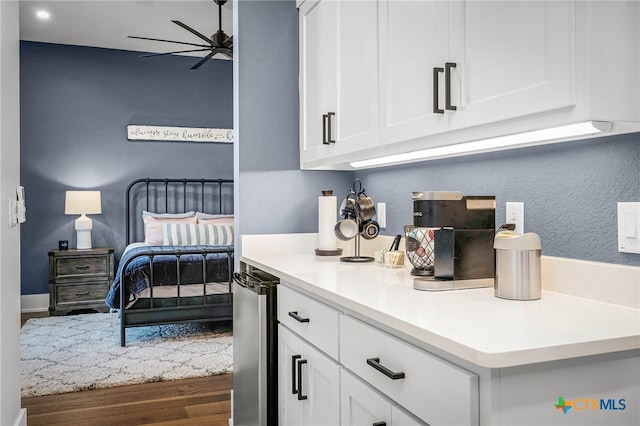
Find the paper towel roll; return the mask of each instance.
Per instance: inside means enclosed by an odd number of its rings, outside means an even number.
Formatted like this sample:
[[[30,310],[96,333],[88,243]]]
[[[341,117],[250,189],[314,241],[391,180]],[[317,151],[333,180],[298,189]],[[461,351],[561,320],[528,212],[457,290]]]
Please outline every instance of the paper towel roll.
[[[321,250],[329,251],[337,249],[337,240],[335,236],[334,229],[337,219],[337,196],[320,196],[318,199],[318,248]]]

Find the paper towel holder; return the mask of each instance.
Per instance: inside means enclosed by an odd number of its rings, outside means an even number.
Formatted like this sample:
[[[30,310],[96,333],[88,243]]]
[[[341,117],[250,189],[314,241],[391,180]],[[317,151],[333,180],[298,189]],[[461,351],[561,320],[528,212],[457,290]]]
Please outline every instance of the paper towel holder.
[[[334,250],[322,250],[316,247],[315,251],[315,255],[320,256],[341,256],[343,252],[343,248],[337,248]],[[332,196],[333,194],[333,190],[321,190],[322,197],[323,196]]]

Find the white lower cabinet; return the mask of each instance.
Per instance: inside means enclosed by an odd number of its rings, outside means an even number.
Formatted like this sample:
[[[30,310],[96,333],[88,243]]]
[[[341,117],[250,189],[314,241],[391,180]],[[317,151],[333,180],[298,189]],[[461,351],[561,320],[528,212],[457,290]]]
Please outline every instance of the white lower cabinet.
[[[381,394],[359,379],[347,370],[342,369],[340,374],[341,396],[341,414],[340,418],[342,426],[360,426],[364,425],[385,426],[419,426],[425,424],[404,411]]]
[[[278,374],[279,424],[291,426],[321,425],[335,426],[340,424],[340,365],[282,325],[279,325],[278,362],[279,370]]]

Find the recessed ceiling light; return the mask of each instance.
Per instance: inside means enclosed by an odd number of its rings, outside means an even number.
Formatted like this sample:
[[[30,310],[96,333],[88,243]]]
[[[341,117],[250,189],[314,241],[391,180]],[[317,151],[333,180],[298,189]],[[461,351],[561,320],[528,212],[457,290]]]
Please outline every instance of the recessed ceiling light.
[[[37,17],[38,18],[42,20],[47,20],[50,18],[50,14],[48,11],[44,10],[39,10],[35,12]]]

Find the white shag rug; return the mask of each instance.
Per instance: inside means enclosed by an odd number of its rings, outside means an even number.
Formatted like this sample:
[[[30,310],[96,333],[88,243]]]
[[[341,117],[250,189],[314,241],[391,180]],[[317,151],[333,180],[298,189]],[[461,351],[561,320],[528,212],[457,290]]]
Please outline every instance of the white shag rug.
[[[21,329],[22,398],[143,383],[202,377],[232,372],[232,335],[229,322],[202,324],[195,323],[127,328],[127,347],[120,347],[119,319],[117,314],[96,313],[87,314],[29,319]]]

